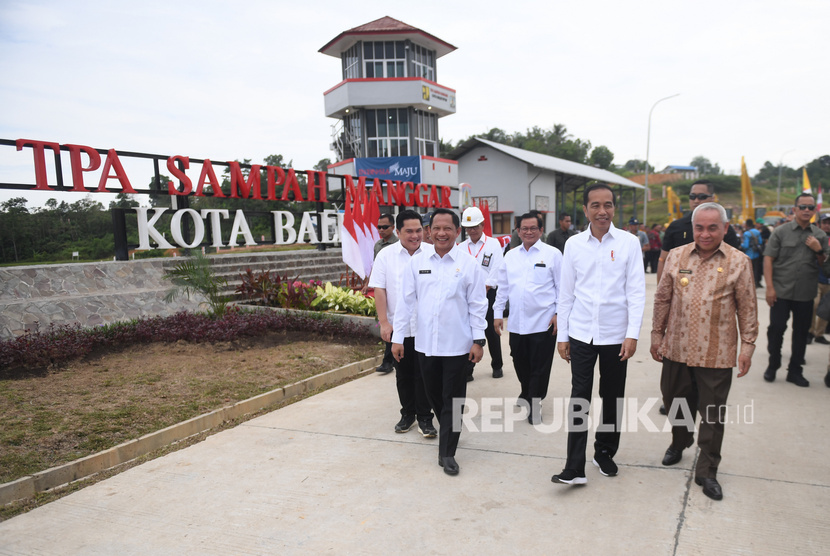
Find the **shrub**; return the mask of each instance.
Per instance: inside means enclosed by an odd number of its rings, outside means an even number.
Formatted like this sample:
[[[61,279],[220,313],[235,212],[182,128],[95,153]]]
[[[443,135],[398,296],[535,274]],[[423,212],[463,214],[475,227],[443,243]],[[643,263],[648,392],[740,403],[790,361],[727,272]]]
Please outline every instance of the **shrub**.
[[[165,273],[165,278],[171,281],[173,285],[164,298],[167,303],[174,300],[180,295],[184,295],[189,298],[196,293],[206,298],[209,308],[209,314],[214,317],[221,318],[225,313],[230,299],[221,292],[227,287],[227,281],[223,278],[216,276],[207,257],[197,250],[195,256],[185,259],[171,270]]]
[[[329,282],[323,287],[317,287],[317,296],[312,303],[312,306],[321,310],[343,311],[354,314],[368,316],[375,316],[376,314],[374,299],[368,298],[361,293],[353,290],[349,288],[334,286]]]
[[[0,341],[0,371],[17,368],[43,368],[52,365],[59,365],[88,354],[97,348],[155,342],[175,342],[181,340],[197,343],[227,341],[262,335],[270,331],[287,330],[315,333],[332,337],[343,336],[371,339],[371,332],[360,325],[333,320],[322,315],[279,314],[272,311],[262,310],[247,311],[233,308],[227,311],[223,317],[214,318],[207,314],[180,312],[172,316],[143,318],[91,328],[83,328],[78,325],[50,325],[47,331],[29,331],[14,339]]]

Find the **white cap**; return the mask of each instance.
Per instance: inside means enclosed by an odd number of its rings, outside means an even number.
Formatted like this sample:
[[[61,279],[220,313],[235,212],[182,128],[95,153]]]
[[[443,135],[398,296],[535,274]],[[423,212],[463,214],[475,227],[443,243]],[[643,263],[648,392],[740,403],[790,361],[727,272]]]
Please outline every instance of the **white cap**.
[[[484,221],[484,217],[481,211],[478,207],[469,207],[463,211],[461,225],[463,227],[474,227],[480,224]]]

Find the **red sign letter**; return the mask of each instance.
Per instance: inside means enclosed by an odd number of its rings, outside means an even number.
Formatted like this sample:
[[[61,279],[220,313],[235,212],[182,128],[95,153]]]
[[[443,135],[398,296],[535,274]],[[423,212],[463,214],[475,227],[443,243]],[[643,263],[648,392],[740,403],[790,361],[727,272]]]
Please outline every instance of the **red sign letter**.
[[[451,188],[447,186],[441,186],[441,192],[442,202],[440,206],[443,208],[452,208],[451,199]]]
[[[177,161],[182,161],[184,170],[189,168],[189,157],[185,157],[177,155],[169,158],[167,162],[167,168],[173,175],[181,181],[183,187],[183,191],[178,191],[173,181],[168,181],[168,192],[172,195],[189,195],[192,190],[192,181],[176,164]]]
[[[267,180],[267,200],[271,201],[276,200],[276,187],[285,183],[285,171],[280,167],[272,166],[266,166]],[[277,177],[275,180],[275,173]]]
[[[251,192],[253,189],[253,198],[261,200],[261,187],[260,183],[261,177],[260,170],[262,165],[253,165],[250,170],[247,180],[243,176],[241,168],[237,161],[229,161],[230,173],[230,189],[232,198],[239,198],[241,192],[241,198],[247,198],[251,196]]]
[[[304,201],[294,169],[290,168],[287,175],[283,192],[280,200],[285,201],[289,200],[288,196],[289,190],[294,193],[294,201]]]
[[[419,183],[416,187],[414,192],[415,198],[415,203],[420,207],[428,207],[429,205],[428,193],[425,190],[422,196],[420,193],[421,189],[426,190],[428,186],[424,183]]]
[[[94,149],[87,146],[71,144],[64,145],[69,149],[74,191],[87,191],[84,185],[83,172],[87,172],[96,170],[100,167],[101,161],[100,154]],[[85,152],[89,158],[89,167],[83,167],[81,161],[81,151]]]
[[[203,188],[206,182],[210,185],[213,191],[213,197],[219,197],[224,198],[225,196],[221,188],[221,184],[218,179],[213,168],[212,163],[209,159],[205,158],[197,187],[196,196],[204,196],[203,192]]]
[[[19,139],[16,142],[16,150],[20,151],[25,146],[32,146],[34,154],[34,160],[36,180],[36,190],[46,190],[53,191],[48,185],[45,163],[44,147],[47,146],[53,149],[55,153],[59,156],[60,152],[60,145],[57,143]]]
[[[327,185],[325,172],[317,171],[306,171],[308,179],[307,192],[307,201],[312,201],[327,202]],[[319,195],[315,195],[315,191],[320,193]]]
[[[130,183],[116,152],[115,149],[110,149],[106,159],[97,191],[100,192],[105,192],[106,182],[110,179],[118,179],[121,185],[122,192],[135,194],[135,190],[131,187]],[[115,170],[115,175],[109,174],[111,168]]]

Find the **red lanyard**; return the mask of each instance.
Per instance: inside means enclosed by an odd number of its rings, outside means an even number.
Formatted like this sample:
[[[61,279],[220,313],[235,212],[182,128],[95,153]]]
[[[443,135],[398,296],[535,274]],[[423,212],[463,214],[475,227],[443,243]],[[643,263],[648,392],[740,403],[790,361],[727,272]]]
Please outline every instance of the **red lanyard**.
[[[476,259],[483,249],[486,244],[486,236],[482,235],[482,245],[474,257]],[[470,248],[470,244],[468,241],[468,252],[471,256],[472,254]]]

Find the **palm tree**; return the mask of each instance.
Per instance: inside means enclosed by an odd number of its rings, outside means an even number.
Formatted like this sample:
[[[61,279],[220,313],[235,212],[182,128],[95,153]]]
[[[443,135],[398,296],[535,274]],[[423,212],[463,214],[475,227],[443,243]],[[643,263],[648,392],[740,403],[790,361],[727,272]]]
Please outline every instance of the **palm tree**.
[[[222,294],[227,285],[226,279],[216,276],[211,266],[209,258],[197,250],[196,255],[184,260],[171,270],[165,273],[165,278],[171,281],[173,286],[164,297],[165,302],[173,302],[179,295],[184,295],[189,298],[196,294],[203,296],[209,305],[209,314],[215,318],[223,318],[230,298]]]

